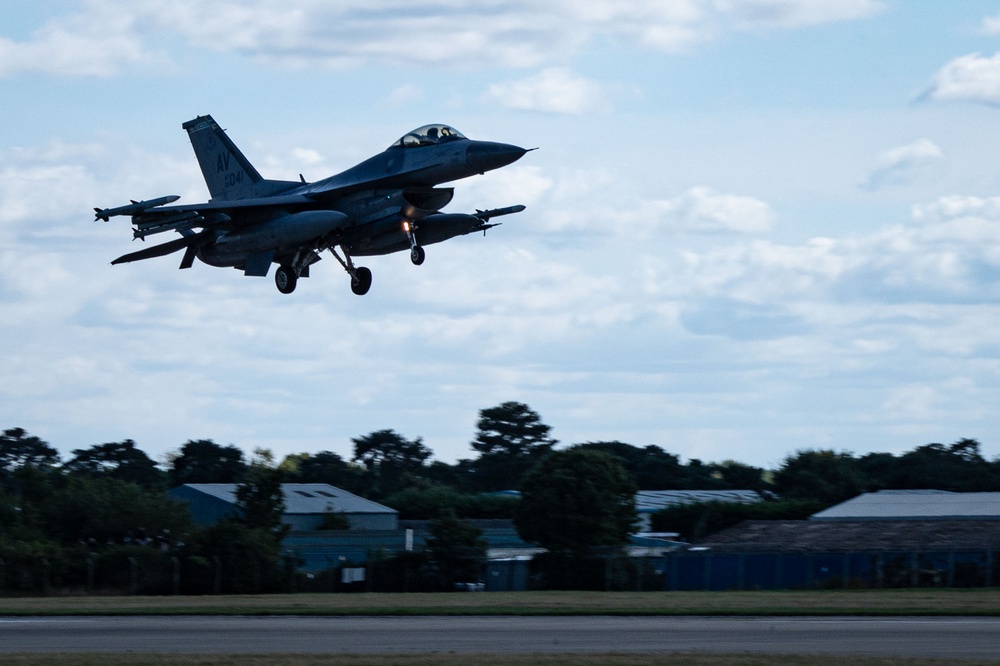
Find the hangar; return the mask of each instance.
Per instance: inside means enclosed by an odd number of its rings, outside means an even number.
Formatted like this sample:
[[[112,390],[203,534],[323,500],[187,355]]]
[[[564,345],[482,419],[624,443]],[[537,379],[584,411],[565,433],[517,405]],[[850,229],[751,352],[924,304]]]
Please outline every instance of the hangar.
[[[373,531],[394,530],[398,529],[398,511],[363,498],[331,485],[318,483],[302,484],[289,483],[281,485],[285,507],[282,521],[294,531],[315,531],[331,513],[342,515],[347,520],[351,530],[364,530]],[[210,524],[237,513],[237,484],[184,484],[168,491],[169,496],[176,500],[186,502],[193,518],[201,524]]]

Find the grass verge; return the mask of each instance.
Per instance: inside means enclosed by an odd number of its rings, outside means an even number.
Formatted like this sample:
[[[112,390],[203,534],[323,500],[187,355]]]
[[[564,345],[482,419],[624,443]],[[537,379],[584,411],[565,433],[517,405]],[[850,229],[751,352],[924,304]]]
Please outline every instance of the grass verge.
[[[543,654],[509,655],[484,654],[382,655],[308,655],[294,654],[240,655],[91,654],[57,654],[31,655],[4,655],[4,666],[270,666],[274,664],[285,666],[465,666],[473,662],[477,666],[811,666],[819,664],[830,666],[943,666],[947,664],[996,665],[997,661],[957,661],[953,660],[828,656],[720,654],[583,654],[561,655]]]
[[[82,597],[0,598],[0,616],[37,615],[483,615],[727,615],[762,616],[805,615],[1000,616],[1000,588],[951,590],[931,589],[797,591],[688,592],[523,592],[411,594],[319,594],[174,597]]]

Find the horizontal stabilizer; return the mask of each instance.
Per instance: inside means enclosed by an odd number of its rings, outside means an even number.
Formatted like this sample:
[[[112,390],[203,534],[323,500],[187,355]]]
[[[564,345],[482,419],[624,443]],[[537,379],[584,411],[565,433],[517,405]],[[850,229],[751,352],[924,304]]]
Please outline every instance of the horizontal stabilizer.
[[[120,264],[168,255],[174,252],[196,245],[203,237],[199,234],[187,236],[162,244],[124,255],[112,261],[112,265]]]

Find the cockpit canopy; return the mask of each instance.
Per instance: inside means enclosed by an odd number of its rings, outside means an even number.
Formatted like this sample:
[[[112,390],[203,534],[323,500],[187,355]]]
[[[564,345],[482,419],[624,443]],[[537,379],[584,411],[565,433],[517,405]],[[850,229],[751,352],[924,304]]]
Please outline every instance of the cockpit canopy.
[[[466,139],[467,137],[448,125],[436,124],[430,124],[411,131],[403,136],[390,147],[401,147],[405,148],[430,145],[434,145],[460,139]]]

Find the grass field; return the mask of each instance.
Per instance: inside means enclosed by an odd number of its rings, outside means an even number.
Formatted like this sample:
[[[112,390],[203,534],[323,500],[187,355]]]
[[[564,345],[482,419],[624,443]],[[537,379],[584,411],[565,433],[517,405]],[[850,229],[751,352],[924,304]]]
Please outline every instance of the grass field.
[[[790,655],[678,654],[666,655],[634,654],[514,655],[474,654],[452,655],[444,654],[424,655],[213,655],[90,654],[46,655],[3,655],[4,666],[269,666],[277,664],[284,666],[466,666],[471,663],[480,666],[814,666],[820,664],[828,666],[943,666],[947,664],[982,665],[995,665],[1000,662],[851,657],[802,656]]]
[[[170,597],[84,597],[0,598],[0,616],[33,615],[477,615],[953,615],[1000,616],[1000,588],[955,590],[927,589],[802,591],[683,592],[523,592],[411,594],[320,594]]]

